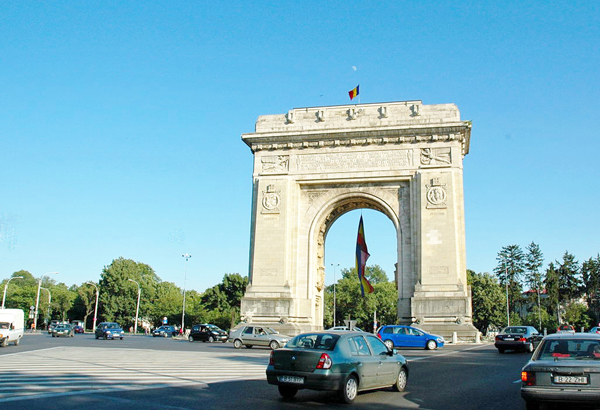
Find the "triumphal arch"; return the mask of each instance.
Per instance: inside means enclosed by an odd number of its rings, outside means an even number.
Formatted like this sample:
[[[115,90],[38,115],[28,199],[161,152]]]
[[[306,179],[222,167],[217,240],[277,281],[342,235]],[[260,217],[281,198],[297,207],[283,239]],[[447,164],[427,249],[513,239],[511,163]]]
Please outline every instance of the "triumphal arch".
[[[453,104],[425,105],[420,101],[396,102],[292,109],[284,114],[259,116],[253,133],[242,135],[242,139],[251,149],[254,155],[249,285],[241,304],[241,315],[245,321],[270,325],[289,334],[322,328],[325,277],[324,254],[327,232],[337,218],[349,211],[360,208],[370,208],[384,213],[395,225],[397,236],[397,268],[395,274],[398,292],[398,322],[415,323],[446,336],[456,332],[462,337],[476,334],[471,318],[471,299],[466,277],[465,234],[463,184],[463,159],[469,150],[471,122],[461,120],[458,108]]]

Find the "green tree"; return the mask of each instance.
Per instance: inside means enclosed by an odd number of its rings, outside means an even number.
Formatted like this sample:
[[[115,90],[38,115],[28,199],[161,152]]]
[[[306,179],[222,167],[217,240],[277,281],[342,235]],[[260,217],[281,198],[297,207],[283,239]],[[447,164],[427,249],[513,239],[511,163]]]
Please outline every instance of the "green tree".
[[[600,253],[595,257],[583,262],[581,270],[585,295],[589,309],[588,313],[592,319],[592,323],[589,325],[600,323]]]
[[[560,302],[559,281],[559,275],[553,263],[551,262],[546,270],[545,279],[545,285],[547,293],[547,299],[546,306],[551,313],[556,317],[557,322],[560,322],[560,311],[559,306]]]
[[[365,275],[374,287],[374,292],[362,297],[356,269],[341,269],[342,278],[336,283],[336,317],[339,325],[346,319],[356,320],[356,325],[364,330],[371,330],[373,323],[373,316],[376,311],[378,323],[392,324],[397,322],[397,290],[394,282],[389,282],[385,273],[377,264],[365,268]],[[332,322],[332,310],[328,310],[327,306],[332,306],[333,296],[333,286],[326,287],[325,303],[326,325]]]
[[[139,314],[140,318],[148,317],[156,300],[155,295],[156,284],[160,281],[150,266],[120,257],[107,266],[103,268],[100,281],[100,304],[101,316],[106,321],[115,321],[126,327],[133,326],[135,317],[138,292],[138,286],[129,279],[138,281],[141,291]]]
[[[569,302],[580,296],[582,292],[582,282],[580,276],[580,268],[578,263],[573,255],[566,251],[561,262],[556,261],[559,278],[559,293],[562,301]]]
[[[510,312],[516,312],[518,307],[523,303],[521,295],[522,291],[521,281],[525,270],[525,256],[519,245],[509,245],[502,248],[497,257],[498,265],[494,269],[494,273],[498,276],[500,282],[505,288],[508,287],[509,301],[509,308]]]
[[[475,327],[485,334],[487,334],[488,329],[500,328],[506,325],[507,321],[505,312],[506,302],[504,289],[498,282],[497,278],[488,273],[476,273],[471,270],[467,270],[467,277],[468,283],[471,288],[473,313],[473,323]]]
[[[578,302],[573,301],[568,303],[565,307],[565,313],[563,318],[563,322],[573,325],[577,329],[584,328],[588,326],[590,322],[590,317],[586,314],[587,310],[587,306],[583,304]]]
[[[538,316],[538,322],[537,327],[541,327],[542,320],[541,307],[541,298],[540,293],[542,289],[542,277],[540,270],[543,264],[543,255],[538,245],[532,241],[526,248],[527,252],[525,258],[526,279],[526,283],[531,290],[535,290]]]
[[[174,323],[181,324],[183,301],[183,295],[182,290],[173,283],[169,282],[158,282],[155,286],[155,292],[152,305],[145,313],[143,317],[147,319],[151,323],[155,325],[160,325],[163,317],[167,317],[169,323]],[[186,323],[189,320],[187,307],[189,301],[188,297],[190,292],[186,291]]]
[[[64,283],[61,283],[56,285],[51,288],[52,294],[52,306],[53,312],[57,313],[62,321],[66,321],[68,317],[68,312],[71,308],[77,294],[68,288]]]

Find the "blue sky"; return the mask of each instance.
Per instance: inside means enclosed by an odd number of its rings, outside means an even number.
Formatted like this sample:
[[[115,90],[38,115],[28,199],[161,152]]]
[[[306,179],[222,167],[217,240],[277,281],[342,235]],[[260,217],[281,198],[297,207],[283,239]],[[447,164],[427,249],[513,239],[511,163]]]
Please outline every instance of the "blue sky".
[[[121,256],[151,265],[161,279],[184,286],[184,253],[193,254],[188,263],[187,288],[202,291],[220,282],[225,273],[247,274],[251,209],[252,153],[239,137],[253,131],[258,115],[284,113],[296,107],[348,104],[348,91],[360,83],[361,103],[420,100],[425,104],[456,103],[463,119],[474,121],[470,151],[464,160],[464,177],[468,267],[478,272],[492,271],[502,245],[538,243],[548,262],[560,259],[567,249],[581,262],[599,253],[598,225],[600,141],[597,123],[600,91],[600,2],[592,1],[416,2],[314,2],[198,2],[92,1],[2,2],[0,9],[0,280],[23,268],[38,277],[49,271],[59,271],[55,279],[69,285],[99,280],[102,268]],[[374,211],[363,211],[371,264],[378,264],[392,277],[396,237],[391,222]],[[327,284],[333,281],[332,263],[352,267],[359,210],[342,216],[331,229],[326,244]]]

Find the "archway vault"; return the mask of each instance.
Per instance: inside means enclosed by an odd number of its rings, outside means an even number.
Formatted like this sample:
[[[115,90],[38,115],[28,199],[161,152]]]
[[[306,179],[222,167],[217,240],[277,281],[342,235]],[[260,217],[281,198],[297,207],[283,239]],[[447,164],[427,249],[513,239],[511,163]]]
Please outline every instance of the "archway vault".
[[[242,301],[242,316],[245,321],[271,325],[289,333],[320,329],[323,323],[324,247],[328,231],[340,216],[351,210],[365,208],[380,211],[392,221],[397,233],[398,322],[418,322],[443,334],[450,329],[473,333],[471,322],[470,292],[466,286],[466,261],[464,241],[464,212],[462,182],[462,159],[468,152],[471,123],[462,121],[455,106],[451,104],[427,106],[418,101],[392,103],[294,109],[285,114],[258,117],[255,133],[241,136],[254,153],[252,225],[249,272],[250,284]]]

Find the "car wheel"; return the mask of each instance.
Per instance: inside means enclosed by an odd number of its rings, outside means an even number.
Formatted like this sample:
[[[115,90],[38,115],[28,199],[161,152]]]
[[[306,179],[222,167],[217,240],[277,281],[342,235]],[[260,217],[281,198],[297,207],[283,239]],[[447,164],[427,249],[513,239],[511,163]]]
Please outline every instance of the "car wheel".
[[[399,372],[398,376],[394,385],[393,384],[393,389],[398,392],[403,392],[406,387],[408,378],[408,374],[406,368],[402,367]]]
[[[393,350],[394,348],[394,344],[392,340],[388,339],[384,341],[384,344],[389,348],[387,349]]]
[[[269,343],[269,348],[270,346],[271,350],[275,350],[279,348],[280,346],[278,342],[274,340]]]
[[[437,347],[437,343],[433,340],[428,340],[426,344],[426,349],[429,350],[435,350]]]
[[[107,341],[108,337],[105,333],[104,338],[105,341],[106,339]]]
[[[14,343],[15,346],[18,346],[20,342],[20,338],[17,338],[17,339]]]
[[[293,398],[296,394],[298,390],[298,388],[289,386],[285,386],[279,385],[278,388],[280,395],[285,398]]]
[[[161,335],[166,338],[168,336],[166,332]]]
[[[120,336],[120,340],[123,340],[125,338],[121,337]]]
[[[243,344],[241,340],[237,339],[235,340],[234,340],[233,344],[234,348],[239,349],[243,346]]]
[[[194,342],[194,338],[190,335],[188,338],[189,343],[190,342]]]
[[[350,375],[346,380],[339,393],[340,398],[344,403],[348,404],[352,403],[355,399],[357,395],[358,389],[358,383],[356,378],[354,375]]]
[[[249,349],[253,347],[253,345],[245,345],[245,347]]]
[[[55,337],[54,333],[53,335],[52,333],[52,337]]]
[[[213,335],[212,337],[211,335],[208,339],[209,344],[210,343],[213,343],[214,341]]]
[[[98,340],[99,338],[99,336],[97,335],[95,335],[95,339]]]
[[[502,348],[498,348],[499,355],[500,354],[502,354],[506,351]]]

